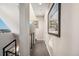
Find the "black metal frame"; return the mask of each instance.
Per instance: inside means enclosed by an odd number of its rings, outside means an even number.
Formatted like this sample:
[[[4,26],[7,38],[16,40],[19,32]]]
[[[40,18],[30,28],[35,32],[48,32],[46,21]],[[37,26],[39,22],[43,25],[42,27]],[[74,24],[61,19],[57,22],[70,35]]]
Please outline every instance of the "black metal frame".
[[[7,57],[9,52],[10,53],[16,56],[15,53],[8,51],[6,51],[6,55]]]
[[[15,42],[15,56],[17,56],[16,46],[17,47],[16,39],[14,40],[8,44],[3,48],[3,56],[7,56],[6,52],[7,53],[11,51],[6,51],[4,50],[9,46],[14,42]],[[11,53],[12,53],[13,52],[11,52]]]
[[[31,48],[32,50],[34,43],[34,38],[35,40],[34,36],[34,33],[31,33]]]
[[[52,33],[49,32],[49,15],[55,3],[53,3],[48,14],[48,34],[52,34],[58,37],[60,37],[60,31],[61,27],[60,29],[61,25],[61,20],[60,22],[61,18],[61,3],[58,3],[58,25],[59,25],[58,29],[59,27],[58,34]]]

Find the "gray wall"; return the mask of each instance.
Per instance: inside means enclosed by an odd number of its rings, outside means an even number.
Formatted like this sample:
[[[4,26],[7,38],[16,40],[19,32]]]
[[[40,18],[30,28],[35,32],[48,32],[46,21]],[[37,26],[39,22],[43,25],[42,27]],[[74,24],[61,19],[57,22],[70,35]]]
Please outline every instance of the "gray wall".
[[[45,25],[43,26],[45,27],[44,31],[45,29],[44,34],[44,39],[47,47],[50,54],[51,55],[69,55],[67,56],[72,55],[79,55],[79,46],[78,48],[79,44],[79,4],[71,4],[63,3],[61,6],[61,37],[60,38],[53,35],[49,35],[47,29],[47,19],[48,21],[47,15],[49,10],[47,10],[47,12],[44,19],[45,19],[44,22]]]
[[[26,4],[21,3],[20,5],[19,3],[19,8],[20,12],[19,10],[20,14],[20,40],[19,38],[20,46],[20,55],[23,56],[29,56],[30,54],[30,39],[29,26],[30,26],[29,23],[29,4],[28,3]]]
[[[37,16],[36,19],[37,17],[38,24],[38,28],[35,28],[35,38],[38,40],[43,40],[44,38],[44,17],[42,16]]]

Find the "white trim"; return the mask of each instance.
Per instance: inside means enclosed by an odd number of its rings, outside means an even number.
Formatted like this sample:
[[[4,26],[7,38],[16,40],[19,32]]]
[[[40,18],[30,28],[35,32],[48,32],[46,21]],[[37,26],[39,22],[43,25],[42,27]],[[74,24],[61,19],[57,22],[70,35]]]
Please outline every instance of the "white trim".
[[[46,45],[46,40],[45,43],[47,49],[50,56],[52,56],[47,44]]]

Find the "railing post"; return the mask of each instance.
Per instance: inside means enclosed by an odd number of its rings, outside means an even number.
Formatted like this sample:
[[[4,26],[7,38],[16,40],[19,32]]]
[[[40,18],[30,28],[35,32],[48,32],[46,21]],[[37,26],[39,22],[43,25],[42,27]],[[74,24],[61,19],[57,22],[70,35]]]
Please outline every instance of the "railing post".
[[[15,39],[15,56],[18,56],[17,51],[17,41]]]
[[[8,56],[8,51],[6,51],[6,56]]]
[[[5,56],[5,49],[3,47],[3,56]]]

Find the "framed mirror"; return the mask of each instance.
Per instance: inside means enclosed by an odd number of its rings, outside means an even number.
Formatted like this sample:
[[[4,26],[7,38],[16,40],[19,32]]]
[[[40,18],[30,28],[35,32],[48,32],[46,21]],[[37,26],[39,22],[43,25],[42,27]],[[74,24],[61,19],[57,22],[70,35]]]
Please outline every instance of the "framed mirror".
[[[59,3],[53,3],[48,14],[48,34],[50,34],[60,37],[60,21],[61,17],[60,19],[61,15],[61,4]]]

